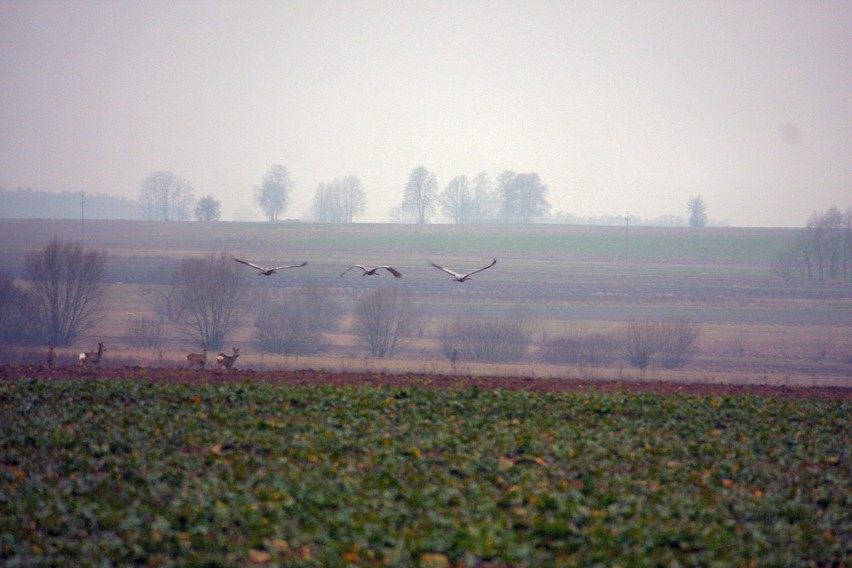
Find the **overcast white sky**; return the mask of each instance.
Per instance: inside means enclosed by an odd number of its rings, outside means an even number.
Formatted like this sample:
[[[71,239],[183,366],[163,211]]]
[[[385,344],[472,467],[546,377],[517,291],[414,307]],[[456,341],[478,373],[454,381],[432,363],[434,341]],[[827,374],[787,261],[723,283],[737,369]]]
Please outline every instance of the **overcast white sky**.
[[[283,217],[303,217],[318,184],[351,174],[360,178],[367,192],[367,221],[383,221],[400,200],[411,169],[422,165],[437,175],[441,189],[456,175],[486,171],[494,178],[503,170],[537,173],[548,187],[553,210],[582,215],[685,216],[689,197],[703,195],[711,221],[725,219],[738,226],[802,226],[811,212],[852,205],[852,3],[848,1],[491,1],[96,1],[0,0],[0,187],[113,194],[136,198],[141,181],[155,170],[168,170],[190,181],[198,197],[210,194],[222,201],[224,220],[260,215],[250,196],[274,162],[287,166],[295,183],[293,202]]]

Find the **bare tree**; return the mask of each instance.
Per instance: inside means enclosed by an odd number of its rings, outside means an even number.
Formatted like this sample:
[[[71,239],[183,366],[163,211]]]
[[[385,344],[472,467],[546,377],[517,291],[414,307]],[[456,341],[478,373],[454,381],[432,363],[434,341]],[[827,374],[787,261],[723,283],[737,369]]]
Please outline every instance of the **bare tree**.
[[[297,289],[291,293],[285,293],[282,300],[271,300],[269,290],[256,291],[253,297],[255,315],[255,339],[260,349],[266,352],[291,354],[302,353],[315,353],[324,349],[327,343],[322,333],[338,329],[341,314],[339,305],[331,299],[332,291],[315,283],[309,283],[303,287]]]
[[[546,340],[540,347],[540,352],[545,362],[552,364],[571,365],[580,364],[596,366],[611,362],[617,350],[618,341],[614,334],[608,333],[593,333],[591,334],[567,334]]]
[[[313,327],[307,306],[299,302],[288,302],[264,307],[259,311],[255,319],[255,338],[262,351],[267,352],[285,354],[306,354],[317,353],[325,348],[325,342],[322,333]]]
[[[273,164],[270,169],[264,177],[260,186],[256,186],[254,197],[258,205],[264,212],[267,216],[270,222],[277,220],[280,214],[285,211],[289,203],[290,196],[293,186],[288,169],[280,164]]]
[[[627,324],[623,330],[621,335],[622,339],[622,348],[626,358],[633,367],[639,368],[643,375],[659,348],[658,327],[654,324],[650,322],[638,322],[634,321]]]
[[[340,212],[339,196],[332,184],[324,183],[320,183],[316,190],[312,207],[313,218],[322,223],[340,223]]]
[[[814,213],[808,221],[805,228],[790,245],[786,252],[780,253],[774,267],[779,276],[786,279],[790,277],[790,267],[795,266],[800,274],[810,280],[823,281],[829,279],[852,280],[852,208],[848,208],[844,214],[838,207],[834,206],[823,213]],[[785,269],[779,273],[779,268]]]
[[[701,331],[701,325],[684,318],[679,318],[658,322],[629,322],[622,332],[622,348],[629,363],[644,372],[658,354],[660,358],[660,364],[663,368],[670,369],[681,367],[695,353],[697,346],[697,341]]]
[[[44,324],[39,306],[39,300],[31,290],[18,286],[4,274],[0,272],[0,317],[0,346],[13,344],[22,345],[33,345],[46,343],[47,339],[45,335]]]
[[[311,330],[326,332],[333,331],[339,327],[341,315],[341,308],[332,298],[332,291],[313,282],[309,282],[303,287],[298,289],[295,293],[294,301],[303,306],[305,310],[305,316]]]
[[[511,194],[513,190],[512,186],[512,182],[516,174],[513,170],[504,170],[497,176],[495,192],[496,197],[499,204],[499,211],[500,215],[506,223],[510,222],[512,214],[511,208],[513,200],[513,196]]]
[[[169,311],[176,325],[184,330],[195,343],[208,345],[211,350],[219,349],[227,336],[240,324],[238,312],[248,287],[248,279],[243,270],[231,260],[231,256],[224,251],[217,254],[213,253],[202,258],[183,259],[173,272],[171,286],[172,292],[163,295],[172,299]]]
[[[339,189],[342,217],[342,222],[347,223],[352,223],[355,217],[364,213],[366,202],[365,192],[361,181],[355,176],[347,176],[339,180],[335,180]]]
[[[492,181],[486,172],[481,172],[475,176],[472,184],[473,188],[473,202],[471,207],[470,218],[472,223],[482,223],[488,221],[495,215],[496,203]]]
[[[190,218],[190,209],[194,199],[194,190],[188,181],[168,171],[153,171],[141,184],[139,194],[139,200],[143,207],[147,218],[154,220],[186,220]]]
[[[845,226],[843,242],[843,254],[842,269],[843,279],[852,282],[852,207],[847,207],[845,214]]]
[[[25,258],[26,272],[32,283],[32,290],[38,300],[39,310],[45,326],[46,339],[57,346],[69,345],[79,334],[91,328],[101,318],[101,304],[104,293],[103,281],[107,256],[105,252],[94,250],[85,251],[78,242],[64,242],[54,238],[40,251],[28,253]]]
[[[154,312],[161,320],[166,320],[174,323],[180,319],[180,306],[178,300],[178,296],[179,286],[176,285],[175,278],[176,269],[170,269],[163,265],[159,266],[160,278],[169,282],[168,286],[150,286],[144,293],[153,295],[151,303]]]
[[[585,357],[585,363],[594,366],[604,365],[611,362],[618,357],[618,339],[615,333],[601,332],[588,334],[583,337],[583,341]]]
[[[444,190],[439,197],[443,213],[452,220],[453,223],[460,224],[470,222],[473,213],[474,199],[474,195],[469,181],[466,175],[462,175],[453,178]]]
[[[702,326],[685,318],[677,318],[659,323],[658,340],[661,366],[666,369],[681,368],[697,350],[697,342],[701,332]]]
[[[320,184],[317,189],[312,207],[314,216],[319,222],[338,223],[352,223],[355,216],[363,214],[366,201],[364,189],[359,179],[353,175],[336,179],[329,184]]]
[[[198,201],[195,208],[195,218],[199,221],[205,222],[218,221],[221,217],[221,210],[219,201],[208,195],[201,198]]]
[[[355,333],[368,347],[372,356],[379,357],[391,357],[404,339],[415,327],[417,316],[411,293],[396,286],[391,286],[371,291],[357,302],[353,315],[353,324]]]
[[[420,165],[412,171],[406,185],[403,198],[402,209],[406,212],[413,214],[418,224],[425,224],[428,220],[429,215],[434,212],[438,194],[438,184],[436,176]]]
[[[690,227],[697,228],[705,227],[708,221],[707,214],[707,206],[702,196],[698,195],[689,200],[687,207],[690,214],[689,219],[689,223]]]
[[[790,252],[781,252],[777,254],[775,259],[772,264],[772,271],[786,283],[791,281],[795,278],[798,271],[798,262],[796,256]]]
[[[813,259],[818,280],[845,278],[845,275],[841,276],[841,270],[844,266],[844,238],[847,234],[845,230],[847,222],[843,214],[837,207],[833,206],[823,214],[814,213],[807,223],[806,232],[806,242]]]
[[[457,317],[442,327],[439,338],[443,354],[449,358],[454,355],[457,359],[493,362],[508,362],[521,360],[527,352],[530,341],[529,325],[523,312],[517,312],[506,318],[494,317],[483,317],[475,313],[471,313]]]
[[[549,188],[542,183],[538,175],[533,173],[516,174],[508,170],[501,173],[498,177],[497,191],[501,202],[501,210],[503,218],[507,222],[529,223],[546,214],[550,208],[550,203],[546,200]]]

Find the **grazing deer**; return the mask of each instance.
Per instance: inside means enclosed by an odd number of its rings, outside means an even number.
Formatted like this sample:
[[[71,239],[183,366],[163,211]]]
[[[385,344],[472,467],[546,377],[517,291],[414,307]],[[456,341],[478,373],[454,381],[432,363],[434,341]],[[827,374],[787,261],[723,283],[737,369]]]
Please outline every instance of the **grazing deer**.
[[[232,355],[228,355],[224,353],[219,353],[217,356],[217,366],[229,370],[233,367],[234,363],[239,356],[239,348],[233,347],[232,349],[233,353]]]
[[[97,365],[100,363],[103,352],[106,350],[102,342],[98,342],[98,352],[86,352],[80,353],[79,358],[79,364],[83,366],[93,365]]]
[[[55,368],[57,360],[57,356],[54,350],[54,346],[51,342],[48,345],[49,348],[45,358],[45,362],[47,366],[51,369]]]
[[[197,365],[198,367],[202,369],[205,367],[207,359],[207,344],[202,344],[203,350],[202,354],[196,353],[191,353],[186,356],[187,364],[187,369]]]

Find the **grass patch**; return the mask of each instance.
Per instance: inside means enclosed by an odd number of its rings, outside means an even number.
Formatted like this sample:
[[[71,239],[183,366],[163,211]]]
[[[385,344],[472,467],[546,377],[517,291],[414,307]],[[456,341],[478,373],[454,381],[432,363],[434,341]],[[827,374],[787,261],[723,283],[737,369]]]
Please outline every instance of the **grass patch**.
[[[445,390],[296,387],[249,384],[178,384],[95,380],[61,382],[32,379],[0,383],[0,563],[7,565],[63,565],[84,557],[93,564],[230,565],[277,563],[308,566],[367,565],[474,565],[485,560],[500,565],[739,565],[840,565],[848,559],[852,545],[849,402],[743,397],[728,398],[613,394],[550,394],[462,389]]]

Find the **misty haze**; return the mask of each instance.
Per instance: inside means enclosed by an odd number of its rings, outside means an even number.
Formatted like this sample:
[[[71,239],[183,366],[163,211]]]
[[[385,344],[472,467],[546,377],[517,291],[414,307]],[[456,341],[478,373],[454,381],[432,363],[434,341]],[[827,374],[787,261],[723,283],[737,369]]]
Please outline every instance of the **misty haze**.
[[[836,566],[848,564],[852,375],[852,2],[597,1],[106,1],[28,2],[0,0],[0,504],[0,565],[68,565],[85,558],[103,565],[343,566]]]
[[[549,190],[550,210],[538,220],[577,222],[602,219],[612,224],[628,215],[651,223],[684,222],[687,199],[700,194],[707,200],[710,225],[797,227],[814,211],[847,206],[852,168],[846,155],[852,143],[852,9],[847,2],[561,2],[251,2],[85,2],[0,2],[0,189],[58,193],[69,192],[139,199],[140,186],[154,172],[166,171],[187,182],[196,198],[210,196],[221,203],[221,220],[263,220],[252,196],[274,163],[288,169],[294,191],[282,218],[310,220],[318,188],[354,175],[364,188],[365,205],[356,222],[392,222],[410,172],[421,165],[434,174],[441,191],[456,177],[497,176],[502,172],[535,173]],[[449,220],[441,213],[430,221]]]

